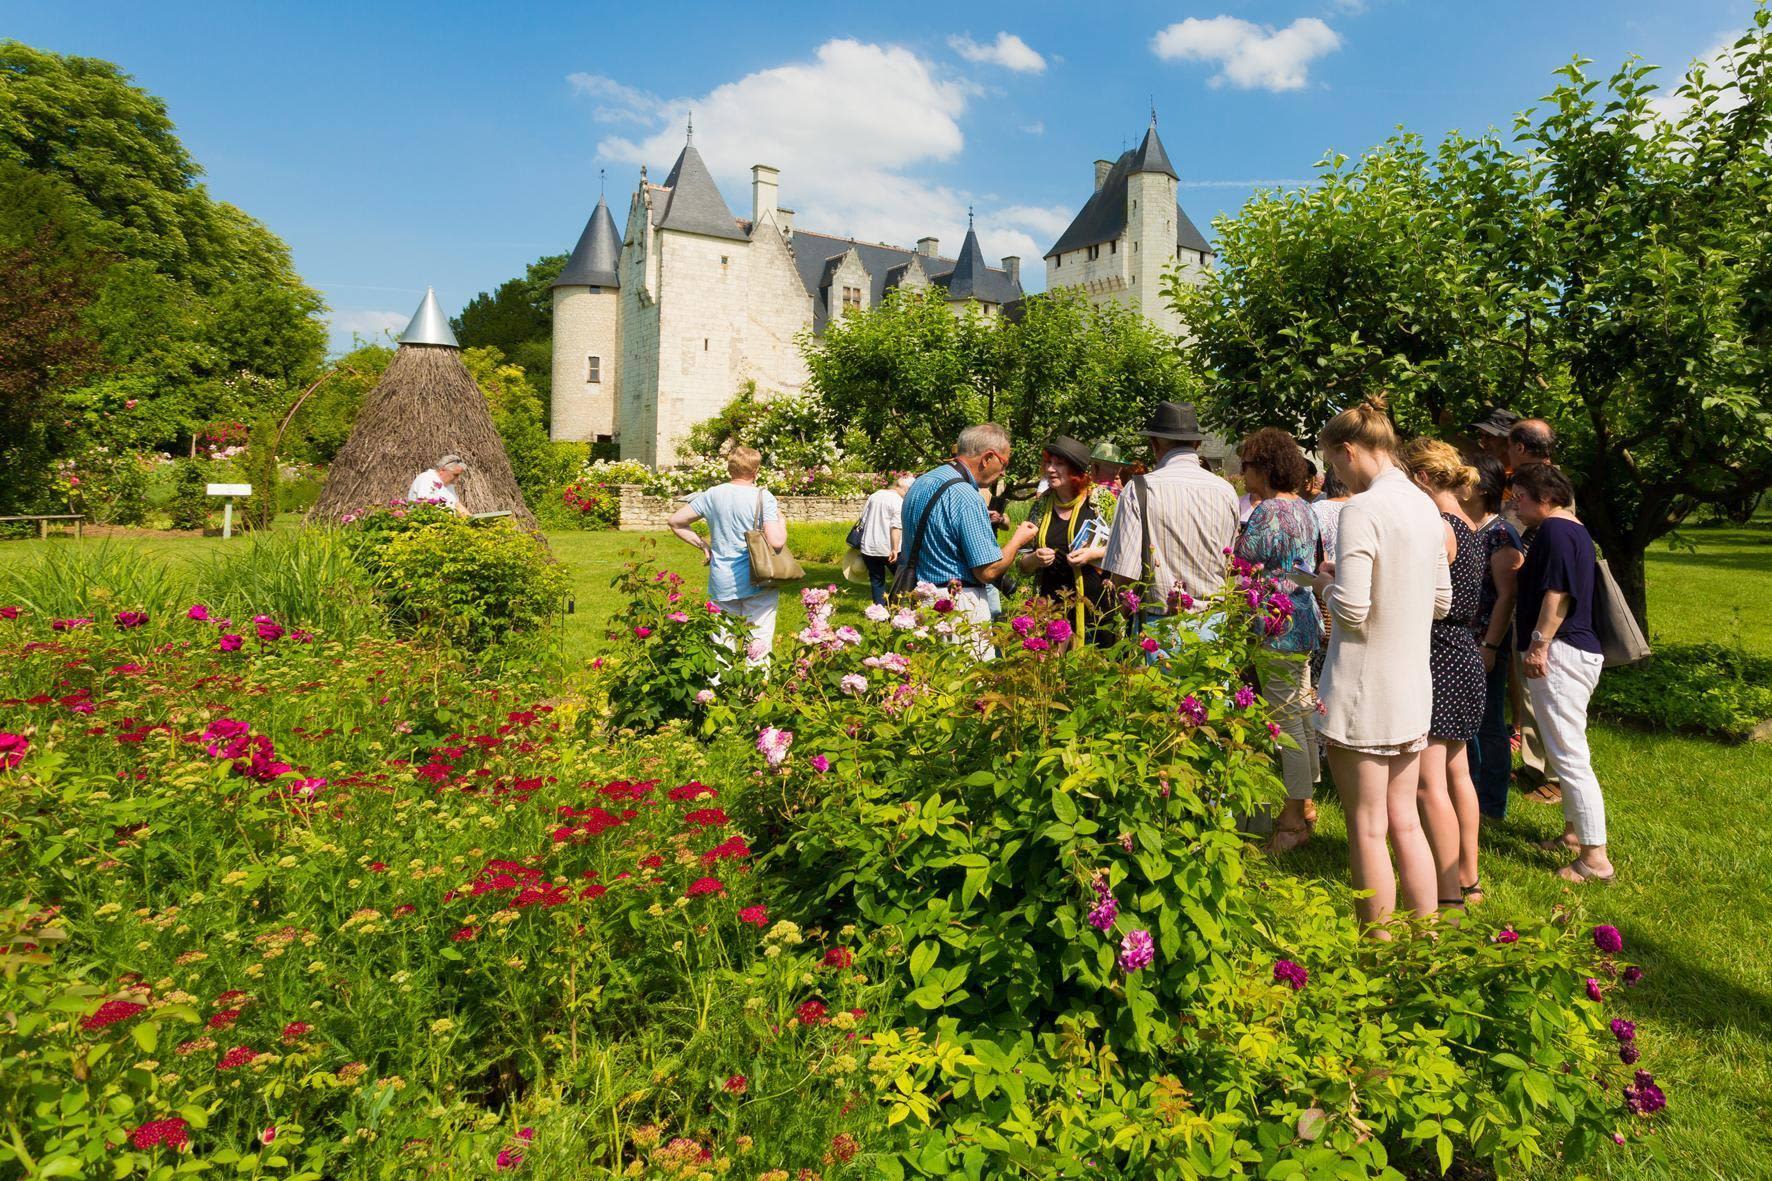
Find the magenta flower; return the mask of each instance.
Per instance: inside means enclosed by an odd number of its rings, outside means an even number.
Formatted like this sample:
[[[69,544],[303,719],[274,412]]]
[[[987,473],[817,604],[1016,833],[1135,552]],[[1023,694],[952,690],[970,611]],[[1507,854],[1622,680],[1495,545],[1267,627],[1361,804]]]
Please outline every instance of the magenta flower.
[[[273,642],[283,637],[286,631],[283,626],[266,616],[258,616],[253,619],[256,627],[256,635],[261,642]]]
[[[1149,636],[1145,636],[1139,641],[1139,645],[1142,650],[1148,654],[1154,654],[1159,651],[1159,645],[1156,639]]]
[[[1207,717],[1205,707],[1191,694],[1184,697],[1178,708],[1178,715],[1196,726],[1204,724]]]
[[[191,606],[186,613],[187,619],[200,622],[207,622],[211,619],[206,605],[199,603]]]
[[[1610,1024],[1610,1030],[1619,1042],[1630,1042],[1634,1040],[1636,1035],[1636,1028],[1633,1022],[1621,1018],[1612,1020]]]
[[[1624,969],[1621,977],[1623,984],[1629,987],[1634,987],[1643,977],[1643,971],[1640,966],[1632,965]]]
[[[1309,976],[1308,971],[1301,965],[1288,959],[1281,959],[1273,966],[1273,981],[1278,984],[1283,983],[1289,986],[1296,992],[1306,988]]]
[[[1601,984],[1597,979],[1589,977],[1586,981],[1585,987],[1588,998],[1596,1003],[1602,1001],[1603,995]]]
[[[1627,1110],[1639,1116],[1648,1116],[1663,1109],[1666,1105],[1666,1098],[1661,1090],[1654,1082],[1653,1076],[1647,1070],[1638,1070],[1634,1077],[1634,1085],[1625,1087],[1623,1093]]]
[[[1519,934],[1510,927],[1505,928],[1494,937],[1494,942],[1505,944],[1511,944],[1517,942],[1519,938]]]
[[[1127,933],[1122,940],[1119,962],[1122,969],[1128,973],[1137,971],[1149,966],[1154,961],[1154,943],[1148,930],[1140,928]]]
[[[139,627],[146,623],[149,617],[145,612],[131,611],[121,611],[115,614],[115,623],[118,628],[127,630]]]
[[[1615,926],[1607,925],[1599,925],[1594,928],[1592,935],[1595,946],[1601,951],[1614,955],[1623,949],[1623,942],[1621,934]]]
[[[1246,684],[1238,688],[1234,697],[1234,705],[1240,709],[1248,709],[1254,704],[1255,694],[1252,688]]]
[[[1094,886],[1097,902],[1088,915],[1088,922],[1099,931],[1106,932],[1113,927],[1118,912],[1117,903],[1104,880],[1098,880]]]
[[[1035,622],[1030,616],[1020,615],[1011,620],[1011,628],[1017,635],[1026,636],[1032,632]]]
[[[690,617],[685,613],[681,611],[676,611],[670,613],[666,616],[667,620],[674,623],[687,623]]]
[[[12,605],[0,606],[0,619],[11,621],[18,619],[20,612],[20,608]]]
[[[1061,619],[1054,619],[1049,622],[1045,630],[1045,636],[1053,645],[1061,645],[1069,641],[1073,634],[1073,629],[1070,623]]]
[[[51,630],[58,632],[75,630],[89,625],[93,622],[91,618],[85,617],[52,620]]]
[[[1028,636],[1022,640],[1022,648],[1027,651],[1045,651],[1050,649],[1051,645],[1045,638],[1038,636]]]
[[[652,633],[652,629],[644,626],[637,626],[632,629],[634,637],[642,639],[649,637]]]
[[[1640,1050],[1636,1042],[1622,1042],[1619,1047],[1619,1055],[1621,1063],[1628,1066],[1635,1065],[1640,1058]]]
[[[231,652],[239,650],[243,643],[243,637],[233,633],[224,633],[218,640],[218,649],[225,652]]]
[[[827,773],[831,765],[830,761],[827,756],[821,754],[813,756],[810,762],[814,769],[821,774]]]
[[[10,732],[0,732],[0,770],[11,770],[21,764],[30,747],[30,742],[24,735]]]
[[[778,768],[785,760],[793,739],[793,732],[771,727],[767,727],[760,732],[756,742],[757,748],[771,768]]]

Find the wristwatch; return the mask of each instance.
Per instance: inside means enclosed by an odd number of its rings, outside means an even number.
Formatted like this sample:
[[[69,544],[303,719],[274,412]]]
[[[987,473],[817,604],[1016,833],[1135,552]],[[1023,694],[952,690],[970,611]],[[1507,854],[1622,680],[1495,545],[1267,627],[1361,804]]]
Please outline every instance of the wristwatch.
[[[1548,645],[1551,641],[1551,637],[1546,636],[1539,630],[1535,628],[1531,633],[1531,642],[1535,645],[1543,644]]]

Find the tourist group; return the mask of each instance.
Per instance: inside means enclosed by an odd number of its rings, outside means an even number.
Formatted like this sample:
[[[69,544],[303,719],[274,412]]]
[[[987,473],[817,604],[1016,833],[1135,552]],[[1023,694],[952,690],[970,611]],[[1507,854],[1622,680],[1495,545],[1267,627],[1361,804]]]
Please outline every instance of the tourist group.
[[[1569,851],[1558,873],[1570,883],[1611,883],[1603,798],[1586,743],[1586,712],[1603,664],[1599,602],[1604,578],[1547,423],[1498,408],[1476,425],[1467,451],[1435,438],[1400,439],[1380,400],[1338,413],[1313,440],[1324,472],[1285,430],[1261,428],[1239,443],[1244,495],[1201,461],[1202,433],[1191,405],[1163,402],[1143,429],[1152,454],[1148,468],[1127,464],[1119,450],[1059,435],[1044,446],[1037,500],[1016,527],[989,502],[1010,466],[1011,438],[990,422],[962,430],[947,463],[873,493],[849,538],[879,605],[920,585],[944,588],[957,613],[981,625],[1002,612],[1002,589],[1015,585],[1064,605],[1076,644],[1114,645],[1131,634],[1152,661],[1214,636],[1224,621],[1207,604],[1235,563],[1275,581],[1292,605],[1284,628],[1269,628],[1254,680],[1286,736],[1280,760],[1287,801],[1276,817],[1248,821],[1271,832],[1269,849],[1282,853],[1311,839],[1314,788],[1326,764],[1345,809],[1351,872],[1361,918],[1379,923],[1399,906],[1420,916],[1481,901],[1478,856],[1482,821],[1504,815],[1519,747],[1542,800],[1561,799],[1566,829],[1543,848]],[[749,659],[765,664],[773,642],[778,591],[751,569],[757,534],[775,552],[786,546],[786,524],[773,495],[758,485],[760,454],[740,445],[728,455],[729,482],[693,495],[669,522],[675,534],[704,553],[712,601],[750,626]]]

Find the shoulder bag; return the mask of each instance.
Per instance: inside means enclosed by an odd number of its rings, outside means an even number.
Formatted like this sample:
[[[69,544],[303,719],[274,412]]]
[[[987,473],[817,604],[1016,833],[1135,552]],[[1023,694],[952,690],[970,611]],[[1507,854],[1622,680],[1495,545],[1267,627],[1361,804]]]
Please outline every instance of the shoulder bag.
[[[918,522],[909,551],[901,554],[899,566],[895,572],[890,591],[892,598],[897,599],[910,595],[915,590],[917,583],[916,570],[927,529],[936,507],[944,494],[957,484],[968,482],[966,474],[955,475],[938,488],[924,508],[923,514]]]
[[[785,543],[779,551],[768,543],[763,525],[763,490],[758,488],[754,528],[746,532],[745,537],[751,569],[751,578],[754,585],[765,586],[780,582],[803,579],[806,573]]]
[[[1595,586],[1594,622],[1600,638],[1604,668],[1626,667],[1639,663],[1651,654],[1651,649],[1605,559],[1596,559],[1597,571]]]

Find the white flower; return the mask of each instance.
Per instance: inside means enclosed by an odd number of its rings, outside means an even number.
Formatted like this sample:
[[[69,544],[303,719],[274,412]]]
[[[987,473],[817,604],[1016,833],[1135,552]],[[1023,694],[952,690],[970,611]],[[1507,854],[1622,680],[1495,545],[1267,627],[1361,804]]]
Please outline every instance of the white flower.
[[[840,682],[840,689],[846,694],[854,696],[866,692],[868,688],[868,681],[865,676],[857,673],[852,673],[844,676]]]
[[[915,610],[910,608],[902,608],[892,616],[891,624],[894,628],[900,630],[909,630],[917,627],[917,615]]]
[[[891,613],[883,604],[871,603],[864,610],[864,616],[869,620],[875,622],[882,622],[888,619]]]
[[[851,645],[860,643],[863,637],[859,631],[851,626],[845,625],[836,629],[834,635],[836,640],[845,645]]]

